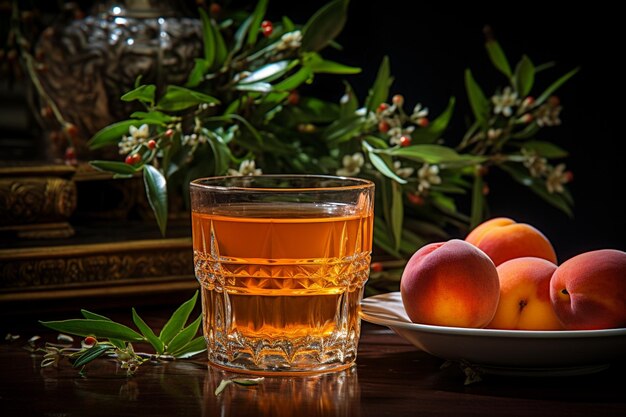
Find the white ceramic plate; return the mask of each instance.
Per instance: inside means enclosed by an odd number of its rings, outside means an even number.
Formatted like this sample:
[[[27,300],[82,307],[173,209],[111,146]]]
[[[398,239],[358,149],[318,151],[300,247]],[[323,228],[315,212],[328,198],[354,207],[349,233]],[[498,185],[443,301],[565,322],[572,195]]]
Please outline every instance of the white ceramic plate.
[[[487,373],[525,375],[531,376],[574,375],[596,372],[607,368],[611,362],[624,359],[626,352],[626,328],[597,330],[561,331],[534,331],[483,329],[438,326],[417,324],[411,322],[406,314],[399,291],[365,298],[362,302],[361,317],[366,321],[388,327],[420,349],[437,357],[449,360],[462,360],[477,365]]]

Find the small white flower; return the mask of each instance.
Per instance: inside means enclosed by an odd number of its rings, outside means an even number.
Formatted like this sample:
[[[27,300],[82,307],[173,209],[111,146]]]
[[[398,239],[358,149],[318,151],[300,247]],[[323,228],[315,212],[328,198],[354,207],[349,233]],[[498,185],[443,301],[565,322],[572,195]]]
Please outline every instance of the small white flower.
[[[555,193],[553,192],[563,193],[564,189],[563,184],[569,182],[571,173],[565,171],[565,164],[559,164],[554,168],[549,171],[546,181],[546,186],[549,193]]]
[[[426,190],[430,188],[432,184],[436,185],[442,182],[441,178],[439,175],[439,166],[435,165],[424,164],[418,171],[418,191],[421,193]]]
[[[118,144],[120,154],[126,154],[130,152],[137,146],[145,142],[149,135],[149,126],[146,124],[142,124],[139,128],[132,126],[129,127],[129,136],[124,135],[121,140]]]
[[[302,35],[301,31],[297,30],[296,31],[290,32],[283,34],[280,40],[276,45],[276,49],[280,51],[291,49],[298,49],[301,45],[302,39]]]
[[[401,162],[399,161],[394,161],[394,170],[397,175],[402,178],[406,178],[410,177],[413,173],[414,172],[414,168],[410,167],[402,167]]]
[[[491,142],[495,141],[500,138],[503,132],[504,131],[500,128],[489,128],[487,132],[487,139]]]
[[[351,155],[345,155],[342,160],[343,168],[338,169],[336,172],[337,175],[342,176],[353,176],[359,173],[361,168],[364,164],[364,157],[362,153],[358,152]]]
[[[511,88],[507,86],[500,95],[498,94],[494,95],[491,99],[494,105],[494,109],[493,110],[494,114],[501,114],[506,117],[510,117],[513,112],[512,107],[517,105],[518,101],[518,96],[516,92],[513,92]]]
[[[392,127],[387,133],[389,136],[389,142],[392,146],[397,145],[401,145],[403,136],[410,138],[412,133],[415,129],[415,126],[412,125],[405,128],[403,128],[400,126]]]
[[[560,115],[561,109],[562,111],[562,106],[552,106],[549,104],[545,104],[540,106],[535,113],[535,118],[537,125],[541,127],[546,126],[556,126],[561,124]]]
[[[414,121],[417,122],[417,120],[421,119],[428,116],[429,112],[428,108],[424,107],[423,107],[421,103],[418,103],[414,108],[413,112],[410,118]]]
[[[539,156],[536,152],[532,151],[522,148],[521,152],[524,159],[523,163],[526,168],[528,168],[530,173],[532,177],[538,177],[544,174],[548,169],[547,159]]]
[[[234,176],[243,176],[262,175],[262,171],[260,168],[256,168],[254,160],[245,160],[241,162],[238,170],[232,169],[228,170],[229,175]]]

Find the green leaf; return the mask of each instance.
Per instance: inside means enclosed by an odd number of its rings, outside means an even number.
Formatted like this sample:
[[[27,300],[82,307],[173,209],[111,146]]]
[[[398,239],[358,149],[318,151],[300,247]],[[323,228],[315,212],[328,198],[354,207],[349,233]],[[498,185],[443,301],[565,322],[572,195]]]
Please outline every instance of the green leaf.
[[[185,359],[207,350],[207,345],[206,340],[203,335],[191,340],[191,341],[181,348],[176,351],[169,353],[173,356],[177,358]]]
[[[142,334],[152,346],[158,354],[162,354],[164,351],[164,345],[162,341],[155,335],[153,331],[138,314],[134,308],[132,308],[133,321]]]
[[[556,145],[550,142],[534,140],[525,142],[522,146],[523,149],[533,150],[539,155],[546,158],[563,158],[568,156],[568,152]]]
[[[362,145],[370,160],[376,169],[384,175],[389,178],[400,184],[405,184],[408,182],[397,175],[394,171],[389,165],[392,165],[392,159],[387,155],[379,155],[373,151],[375,150],[367,141],[363,141]]]
[[[230,51],[229,56],[229,60],[238,52],[240,51],[247,37],[248,32],[254,16],[251,14],[246,18],[240,26],[235,33],[234,38],[234,44]]]
[[[256,82],[258,83],[244,84],[238,84],[233,88],[240,91],[246,91],[263,93],[267,93],[272,91],[272,86],[270,83],[262,82]]]
[[[332,61],[323,59],[318,53],[309,53],[305,55],[304,65],[309,68],[315,73],[342,74],[356,74],[361,72],[361,68],[349,66]]]
[[[505,54],[500,45],[497,41],[493,40],[488,40],[485,45],[489,56],[494,66],[505,75],[510,79],[512,76],[511,68]]]
[[[322,136],[330,145],[336,145],[351,139],[355,133],[360,130],[363,125],[364,121],[363,117],[355,114],[353,116],[338,120],[330,125],[323,131]]]
[[[103,355],[108,351],[113,349],[113,345],[103,344],[96,344],[87,350],[77,357],[73,364],[73,367],[76,368],[83,366],[92,361]]]
[[[277,83],[273,85],[273,90],[278,91],[290,91],[295,89],[312,78],[312,71],[306,67],[302,67],[296,72],[292,75]]]
[[[379,68],[377,77],[372,87],[369,91],[368,97],[366,99],[365,106],[368,112],[372,112],[382,103],[386,100],[389,94],[389,89],[393,81],[390,75],[390,65],[388,56],[385,56]]]
[[[352,87],[348,82],[344,81],[345,89],[344,95],[340,102],[340,111],[339,118],[344,119],[350,116],[354,116],[354,115],[358,108],[359,103],[355,93]]]
[[[214,392],[215,397],[216,396],[219,396],[224,390],[228,385],[232,383],[232,381],[227,379],[223,379],[218,386]]]
[[[295,30],[295,25],[293,21],[288,17],[287,16],[283,16],[282,19],[283,31],[286,33],[291,32]]]
[[[447,127],[451,119],[455,105],[455,97],[451,97],[445,110],[425,128],[417,129],[411,134],[416,143],[431,143],[435,141],[440,137]]]
[[[218,70],[221,68],[228,58],[229,53],[219,27],[215,21],[211,19],[211,26],[212,26],[215,45],[215,59],[214,63],[212,67],[214,70]]]
[[[483,206],[484,202],[483,187],[483,179],[481,175],[475,173],[472,194],[471,212],[470,223],[470,228],[473,229],[482,222],[483,216]]]
[[[347,14],[348,0],[334,0],[321,7],[307,22],[302,30],[302,43],[301,47],[302,51],[319,51],[325,47],[342,31],[347,19]]]
[[[93,336],[97,338],[113,338],[128,341],[144,341],[143,336],[126,326],[118,323],[107,320],[77,319],[59,321],[40,321],[41,324],[56,331],[85,337],[88,336]]]
[[[161,122],[164,124],[170,123],[176,120],[176,118],[161,112],[157,111],[152,111],[146,112],[138,111],[132,113],[130,117],[134,119],[147,119]]]
[[[98,320],[103,320],[112,321],[111,319],[105,316],[95,313],[89,311],[84,309],[81,309],[81,313],[85,319]]]
[[[216,51],[214,34],[211,23],[210,19],[203,8],[198,8],[202,22],[202,28],[204,51],[204,60],[208,68],[212,67],[214,63],[215,59]]]
[[[202,103],[213,104],[219,103],[219,100],[211,96],[192,90],[186,88],[173,85],[168,86],[164,95],[158,102],[157,106],[160,110],[171,111],[177,111],[184,110]]]
[[[169,344],[171,341],[183,328],[195,306],[198,295],[198,291],[197,290],[192,298],[181,305],[172,315],[161,331],[159,337],[165,345]]]
[[[529,56],[524,55],[518,64],[516,68],[514,77],[516,89],[521,97],[526,97],[530,92],[534,84],[535,74],[535,68],[532,62],[528,57]]]
[[[293,64],[297,63],[297,61],[282,60],[282,61],[273,62],[263,66],[256,70],[250,73],[250,75],[240,80],[238,84],[248,84],[255,83],[261,81],[271,81],[281,76],[292,67]]]
[[[421,145],[413,145],[405,147],[401,147],[390,149],[389,153],[394,156],[405,158],[431,164],[436,164],[463,159],[464,157],[451,148],[445,146],[432,144],[423,144]]]
[[[151,207],[155,215],[157,223],[162,235],[165,235],[167,224],[168,208],[167,185],[166,179],[160,171],[150,164],[146,164],[143,169],[144,175],[144,182],[147,196]]]
[[[135,166],[121,162],[113,161],[105,161],[95,160],[88,163],[95,168],[102,171],[111,172],[116,174],[125,175],[131,176],[137,172],[137,168]]]
[[[467,69],[465,72],[465,79],[466,89],[471,108],[474,115],[477,120],[482,126],[486,128],[489,115],[489,101],[488,101],[479,85],[477,84],[472,75],[471,70]]]
[[[552,84],[539,96],[535,102],[535,105],[538,106],[544,102],[559,88],[579,71],[579,68],[575,68],[563,76],[558,79]]]
[[[127,120],[110,124],[99,131],[91,138],[87,144],[91,150],[100,148],[107,145],[117,143],[122,136],[128,134],[130,126],[138,127],[143,124],[154,125],[164,125],[164,123],[158,120],[151,120],[146,119],[142,120]]]
[[[402,233],[402,229],[404,214],[402,195],[402,190],[398,183],[393,182],[392,184],[392,196],[391,219],[391,224],[390,224],[393,236],[394,236],[394,247],[397,251],[399,248],[401,243]]]
[[[121,100],[128,102],[136,100],[153,105],[155,98],[156,86],[152,84],[147,85],[142,85],[122,95]]]
[[[394,256],[398,258],[402,257],[400,253],[395,249],[390,239],[390,233],[386,230],[385,225],[385,219],[380,217],[376,217],[374,223],[374,231],[373,236],[375,245],[389,254]]]
[[[189,343],[196,335],[198,331],[200,325],[202,321],[202,315],[198,315],[200,316],[193,322],[182,330],[171,340],[167,346],[167,350],[170,352],[175,352],[179,350]]]
[[[189,88],[196,87],[203,81],[206,74],[210,67],[209,63],[206,59],[196,58],[194,66],[188,77],[188,78],[184,86]]]
[[[259,0],[252,14],[252,18],[250,26],[250,29],[248,33],[247,42],[248,45],[254,45],[257,40],[260,28],[261,23],[265,14],[267,8],[268,0]]]

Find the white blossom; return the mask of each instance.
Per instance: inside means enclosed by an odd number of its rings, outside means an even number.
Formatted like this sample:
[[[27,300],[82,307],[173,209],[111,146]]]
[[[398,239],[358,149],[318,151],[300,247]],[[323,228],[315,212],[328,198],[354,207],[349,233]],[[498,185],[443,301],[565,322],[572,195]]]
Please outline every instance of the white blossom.
[[[302,39],[302,35],[301,31],[297,30],[296,31],[290,32],[283,34],[280,40],[276,45],[276,49],[280,51],[291,49],[298,49],[301,45]]]
[[[245,160],[241,162],[238,170],[232,169],[228,170],[229,175],[234,176],[243,176],[262,175],[262,171],[260,168],[256,168],[255,161],[253,160]]]
[[[343,168],[338,169],[336,172],[337,175],[342,176],[353,176],[359,173],[361,168],[364,164],[364,157],[362,153],[358,152],[351,155],[345,155],[342,160]]]
[[[565,164],[559,164],[549,172],[546,181],[546,185],[548,192],[553,193],[555,192],[562,193],[564,192],[563,184],[569,182],[571,173],[565,171]]]
[[[442,182],[441,178],[439,175],[439,166],[435,165],[424,164],[418,171],[418,191],[421,193],[430,188],[432,184],[436,185]]]
[[[131,125],[129,128],[129,135],[124,135],[118,145],[120,154],[127,154],[131,152],[135,147],[145,142],[149,135],[149,127],[147,124],[143,124],[138,128]]]
[[[528,168],[530,173],[532,177],[538,177],[544,174],[548,170],[548,166],[547,159],[539,156],[536,152],[532,151],[522,148],[521,152],[524,159],[523,163],[526,168]]]
[[[493,110],[494,114],[501,114],[506,117],[510,117],[513,112],[512,107],[518,104],[518,97],[517,93],[513,91],[510,87],[505,87],[502,94],[498,94],[494,95],[491,99],[494,105],[494,109]]]
[[[402,165],[400,161],[394,161],[394,170],[397,175],[402,178],[406,178],[410,177],[413,173],[414,172],[414,168],[410,167],[402,167]]]

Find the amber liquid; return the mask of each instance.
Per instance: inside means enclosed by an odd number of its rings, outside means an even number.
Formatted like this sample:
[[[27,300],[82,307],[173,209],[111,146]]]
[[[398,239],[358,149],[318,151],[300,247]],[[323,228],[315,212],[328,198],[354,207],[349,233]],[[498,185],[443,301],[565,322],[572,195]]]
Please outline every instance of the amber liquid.
[[[317,366],[323,369],[354,360],[360,327],[358,309],[363,287],[368,275],[372,238],[372,221],[371,210],[364,214],[355,213],[355,207],[332,205],[298,205],[274,203],[270,205],[243,205],[214,210],[211,214],[192,212],[196,276],[202,284],[205,331],[208,340],[210,360],[223,366],[255,371],[296,370],[315,371]]]

